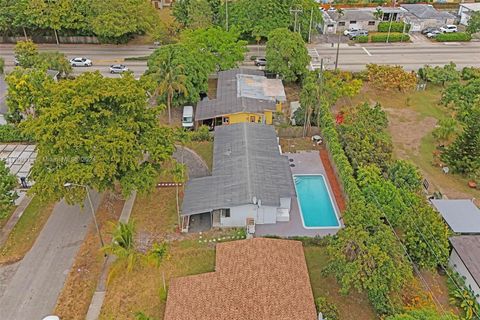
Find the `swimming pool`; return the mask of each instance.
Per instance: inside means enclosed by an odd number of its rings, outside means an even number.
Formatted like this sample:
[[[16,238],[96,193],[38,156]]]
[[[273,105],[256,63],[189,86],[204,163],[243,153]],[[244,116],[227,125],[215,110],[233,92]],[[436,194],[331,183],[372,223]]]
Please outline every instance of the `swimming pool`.
[[[336,210],[334,206],[332,198],[328,189],[323,175],[294,175],[295,188],[297,193],[297,199],[304,227],[308,229],[335,228],[339,228],[340,224]]]

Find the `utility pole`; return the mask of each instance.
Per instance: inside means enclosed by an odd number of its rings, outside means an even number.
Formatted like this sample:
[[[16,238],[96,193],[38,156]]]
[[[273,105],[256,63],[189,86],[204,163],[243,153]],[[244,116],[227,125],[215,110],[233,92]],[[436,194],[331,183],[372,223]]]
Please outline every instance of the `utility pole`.
[[[333,70],[337,71],[338,66],[339,52],[339,48],[341,36],[341,33],[339,33],[337,44],[336,56],[335,65],[335,69]]]
[[[311,32],[313,20],[313,7],[311,10],[310,22],[309,27],[308,39],[308,43],[311,43]]]
[[[225,8],[226,14],[225,12],[226,16],[226,31],[230,30],[229,29],[228,18],[228,0],[225,0]]]
[[[298,13],[300,13],[304,11],[301,9],[290,9],[290,13],[294,13],[294,32],[297,32],[297,19]]]

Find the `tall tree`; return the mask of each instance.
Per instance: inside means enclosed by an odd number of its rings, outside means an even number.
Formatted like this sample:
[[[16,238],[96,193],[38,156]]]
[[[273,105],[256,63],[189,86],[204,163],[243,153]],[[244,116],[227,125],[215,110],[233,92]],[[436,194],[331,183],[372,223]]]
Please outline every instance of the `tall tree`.
[[[4,161],[0,159],[0,220],[5,217],[17,197],[17,195],[14,189],[17,186],[18,182],[16,177],[10,173],[9,169]]]
[[[468,21],[468,25],[466,31],[470,33],[471,34],[475,33],[480,32],[480,12],[478,11],[474,12],[472,12],[472,13],[469,20]]]
[[[210,5],[208,0],[191,0],[188,7],[189,19],[188,27],[193,29],[206,28],[211,27],[213,23],[213,13]]]
[[[146,92],[132,74],[126,74],[121,78],[104,78],[97,72],[83,74],[74,80],[61,81],[53,85],[51,99],[45,101],[35,117],[30,116],[23,124],[24,132],[33,136],[37,143],[38,153],[31,175],[35,183],[31,190],[44,199],[58,200],[64,197],[70,203],[77,203],[84,200],[85,188],[64,188],[65,182],[88,186],[98,191],[111,190],[117,185],[121,186],[123,194],[127,196],[134,190],[147,191],[154,187],[163,162],[170,157],[174,149],[171,129],[158,127],[158,108],[151,108],[147,103]]]
[[[303,78],[303,77],[307,72],[307,66],[310,60],[304,41],[298,33],[295,33],[285,28],[281,28],[270,32],[266,48],[267,70],[281,75],[286,82],[293,82]]]
[[[22,67],[27,68],[33,67],[37,61],[38,54],[38,50],[37,45],[30,40],[26,41],[18,41],[14,49],[15,56]]]

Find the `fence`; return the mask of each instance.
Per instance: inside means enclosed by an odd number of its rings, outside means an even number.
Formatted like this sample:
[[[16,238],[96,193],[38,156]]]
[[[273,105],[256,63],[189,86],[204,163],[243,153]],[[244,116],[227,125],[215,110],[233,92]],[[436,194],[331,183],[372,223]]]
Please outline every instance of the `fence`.
[[[100,42],[97,37],[93,36],[59,36],[59,42],[65,44],[99,44]],[[36,43],[56,43],[56,40],[54,36],[28,36]],[[25,38],[19,36],[15,37],[9,36],[4,36],[0,38],[2,43],[14,43],[25,40]]]

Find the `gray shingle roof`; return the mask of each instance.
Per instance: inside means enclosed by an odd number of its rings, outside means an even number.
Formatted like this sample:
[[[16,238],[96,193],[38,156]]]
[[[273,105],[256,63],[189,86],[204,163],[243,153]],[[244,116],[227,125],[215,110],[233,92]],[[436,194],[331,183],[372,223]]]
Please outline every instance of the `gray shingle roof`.
[[[464,264],[474,279],[476,283],[480,286],[480,236],[456,236],[450,238],[450,242]]]
[[[408,12],[421,19],[438,19],[436,20],[454,19],[455,16],[447,12],[441,11],[436,9],[432,6],[427,4],[402,4],[401,7],[405,8]]]
[[[210,119],[224,115],[242,112],[251,112],[255,113],[262,112],[266,110],[270,110],[274,111],[276,107],[275,101],[242,97],[238,96],[237,85],[237,74],[243,74],[260,76],[264,76],[264,72],[260,70],[244,69],[232,69],[230,70],[218,72],[217,92],[217,98],[211,100],[207,98],[204,99],[197,104],[195,119],[200,120]]]
[[[431,200],[432,204],[439,212],[450,227],[454,233],[476,233],[480,234],[480,211],[472,201],[467,199],[442,199],[440,200]]]
[[[279,206],[281,197],[290,197],[295,195],[293,181],[287,157],[280,155],[274,127],[267,125],[251,123],[239,123],[215,128],[214,154],[212,176],[195,179],[191,179],[186,185],[185,194],[182,206],[182,215],[188,215],[212,211],[216,209],[233,207],[240,205],[251,204],[254,196],[261,201],[262,205]]]

